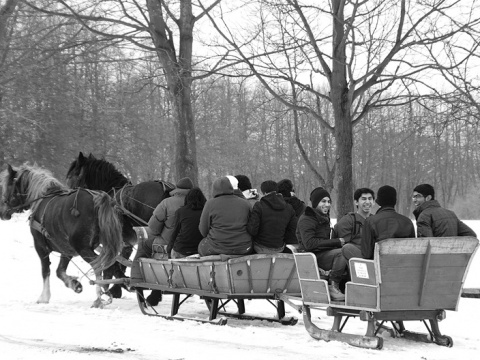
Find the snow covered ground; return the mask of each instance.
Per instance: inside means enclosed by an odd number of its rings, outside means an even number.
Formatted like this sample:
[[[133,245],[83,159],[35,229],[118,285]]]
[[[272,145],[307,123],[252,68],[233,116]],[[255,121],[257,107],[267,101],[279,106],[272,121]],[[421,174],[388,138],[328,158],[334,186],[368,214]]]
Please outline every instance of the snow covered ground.
[[[2,249],[0,256],[1,289],[0,294],[0,358],[5,360],[24,359],[152,359],[289,359],[390,359],[426,360],[431,359],[478,359],[480,346],[480,310],[480,299],[461,299],[458,312],[447,312],[447,317],[440,325],[441,332],[454,338],[454,347],[446,348],[433,344],[417,343],[397,338],[385,338],[383,350],[369,350],[357,348],[338,342],[325,342],[312,339],[305,330],[301,316],[287,305],[288,316],[298,316],[299,322],[294,326],[285,326],[275,323],[229,319],[227,326],[217,326],[189,321],[172,321],[143,315],[138,308],[134,294],[126,293],[122,299],[114,299],[112,304],[103,309],[90,309],[95,296],[95,289],[81,271],[88,271],[89,266],[77,257],[69,268],[69,274],[79,276],[84,286],[84,293],[76,294],[55,277],[55,271],[59,258],[55,253],[51,255],[52,267],[52,296],[50,304],[35,304],[42,288],[40,262],[35,251],[25,215],[19,215],[8,221],[0,221],[0,229]],[[267,316],[273,316],[276,310],[264,300],[246,301],[246,309]],[[480,287],[480,256],[477,252],[466,281],[465,287]],[[195,299],[186,311],[205,317],[209,314],[205,305],[200,299]],[[313,316],[319,326],[326,328],[331,327],[331,319],[321,311],[314,311]],[[364,334],[366,323],[353,319],[347,325],[348,330]],[[426,332],[420,322],[407,323],[407,329]],[[170,296],[160,306],[160,311],[167,314],[170,308]],[[480,235],[480,221],[467,221],[469,225]]]

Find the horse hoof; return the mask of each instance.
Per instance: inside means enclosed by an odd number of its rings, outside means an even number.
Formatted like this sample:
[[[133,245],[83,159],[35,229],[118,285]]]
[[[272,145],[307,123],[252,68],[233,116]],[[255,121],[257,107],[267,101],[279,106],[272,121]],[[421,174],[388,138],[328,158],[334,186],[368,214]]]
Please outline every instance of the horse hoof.
[[[113,298],[117,298],[118,299],[122,297],[122,288],[120,286],[116,285],[113,285],[108,291]]]
[[[146,298],[147,303],[151,306],[157,306],[162,300],[162,294],[160,290],[153,290],[150,295]]]
[[[103,308],[103,304],[101,298],[97,298],[93,303],[91,307],[92,308]]]
[[[81,293],[83,291],[83,287],[81,283],[77,281],[74,281],[73,284],[73,289],[75,293]]]

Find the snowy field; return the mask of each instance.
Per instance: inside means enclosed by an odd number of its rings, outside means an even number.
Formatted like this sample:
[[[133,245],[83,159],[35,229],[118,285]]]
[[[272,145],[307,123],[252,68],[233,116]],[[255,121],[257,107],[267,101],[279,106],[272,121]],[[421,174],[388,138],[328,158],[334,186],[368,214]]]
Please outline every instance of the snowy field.
[[[357,348],[338,342],[325,342],[312,339],[305,330],[301,316],[287,305],[287,315],[300,318],[296,326],[289,326],[259,321],[249,321],[229,319],[227,326],[217,326],[189,321],[173,321],[142,315],[133,294],[128,293],[103,309],[90,309],[95,296],[95,289],[81,271],[88,271],[88,266],[78,257],[69,268],[69,274],[80,277],[84,288],[83,294],[76,294],[55,277],[55,271],[59,258],[57,254],[52,254],[51,278],[52,296],[50,304],[35,304],[42,288],[40,262],[35,251],[25,215],[19,215],[8,221],[0,221],[1,242],[3,246],[0,256],[1,289],[0,304],[0,359],[8,360],[21,359],[83,359],[258,359],[303,359],[406,359],[410,360],[451,359],[478,359],[480,346],[480,299],[461,299],[458,312],[447,311],[447,319],[440,323],[442,333],[451,336],[455,343],[451,349],[432,344],[417,343],[399,338],[385,338],[383,350],[369,350]],[[246,301],[246,309],[267,316],[275,316],[275,309],[264,300]],[[480,287],[480,258],[477,252],[466,281],[465,287]],[[186,311],[206,318],[208,314],[207,308],[200,299],[195,299]],[[320,311],[313,311],[312,315],[318,325],[329,329],[333,320]],[[347,325],[348,331],[364,334],[367,323],[352,319]],[[407,322],[407,329],[426,332],[421,322]],[[167,297],[159,307],[162,313],[169,314],[171,297]],[[466,221],[476,232],[480,235],[480,221]]]

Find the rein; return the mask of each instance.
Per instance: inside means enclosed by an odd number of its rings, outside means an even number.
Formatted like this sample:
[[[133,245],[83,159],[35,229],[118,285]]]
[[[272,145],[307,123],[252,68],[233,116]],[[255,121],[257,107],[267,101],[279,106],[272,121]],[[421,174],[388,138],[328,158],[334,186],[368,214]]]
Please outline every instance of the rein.
[[[125,184],[120,190],[118,193],[119,194],[119,198],[120,204],[117,205],[124,213],[127,216],[146,226],[148,226],[148,222],[147,222],[141,218],[134,214],[132,212],[125,208],[123,199],[124,193],[125,188],[128,186],[128,187],[132,187],[134,185],[129,184]],[[154,208],[147,204],[143,203],[132,197],[127,195],[124,196],[128,198],[128,199],[133,200],[142,205],[148,207],[152,209],[154,209]],[[117,191],[114,187],[113,190],[114,194],[113,198],[115,199],[116,197]]]

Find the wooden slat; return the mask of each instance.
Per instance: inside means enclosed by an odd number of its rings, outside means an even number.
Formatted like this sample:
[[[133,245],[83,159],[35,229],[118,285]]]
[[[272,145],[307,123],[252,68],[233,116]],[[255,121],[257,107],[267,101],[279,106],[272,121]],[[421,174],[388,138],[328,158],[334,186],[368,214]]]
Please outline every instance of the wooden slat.
[[[431,294],[427,294],[424,299],[424,303],[422,307],[418,307],[418,297],[407,295],[380,296],[380,307],[382,311],[397,310],[416,310],[423,309],[425,310],[438,309],[455,310],[459,298],[458,294],[451,293],[440,296]]]
[[[412,282],[419,283],[421,274],[420,275],[419,267],[412,267],[402,268],[400,272],[398,268],[388,268],[384,267],[382,270],[382,276],[385,282]],[[465,270],[465,266],[457,267],[436,267],[430,266],[429,277],[429,281],[462,281]]]
[[[298,275],[299,279],[303,279],[318,280],[320,279],[316,257],[311,253],[299,253],[294,255]]]
[[[420,282],[410,282],[386,282],[380,285],[381,293],[381,297],[387,296],[406,295],[413,296],[418,299],[420,298],[419,287],[423,284]],[[459,294],[462,286],[462,282],[436,281],[428,281],[425,285],[424,292],[425,294],[440,295],[455,293]]]
[[[328,289],[328,283],[324,280],[300,280],[300,284],[301,288],[303,301],[312,303],[329,304]]]
[[[379,255],[388,254],[424,254],[430,240],[432,249],[432,254],[443,254],[466,253],[472,253],[475,249],[479,241],[474,237],[449,237],[437,238],[431,237],[429,238],[419,238],[397,239],[389,239],[381,241],[376,244]]]
[[[386,268],[395,268],[399,267],[401,268],[416,267],[421,268],[423,263],[424,255],[422,254],[383,254],[379,260],[381,272]],[[431,267],[455,267],[464,266],[466,267],[472,254],[460,253],[448,255],[446,254],[432,254],[430,264]]]
[[[356,284],[349,282],[346,285],[346,289],[345,293],[346,297],[345,304],[349,306],[363,307],[373,309],[377,309],[377,287],[366,285],[360,284]]]
[[[423,302],[423,298],[425,293],[427,280],[430,266],[431,254],[431,245],[429,240],[425,255],[422,267],[421,279],[421,285],[419,291],[419,306],[422,306]]]
[[[349,266],[351,277],[353,283],[361,284],[376,285],[377,281],[375,268],[375,264],[373,260],[360,259],[352,258],[349,262]]]

